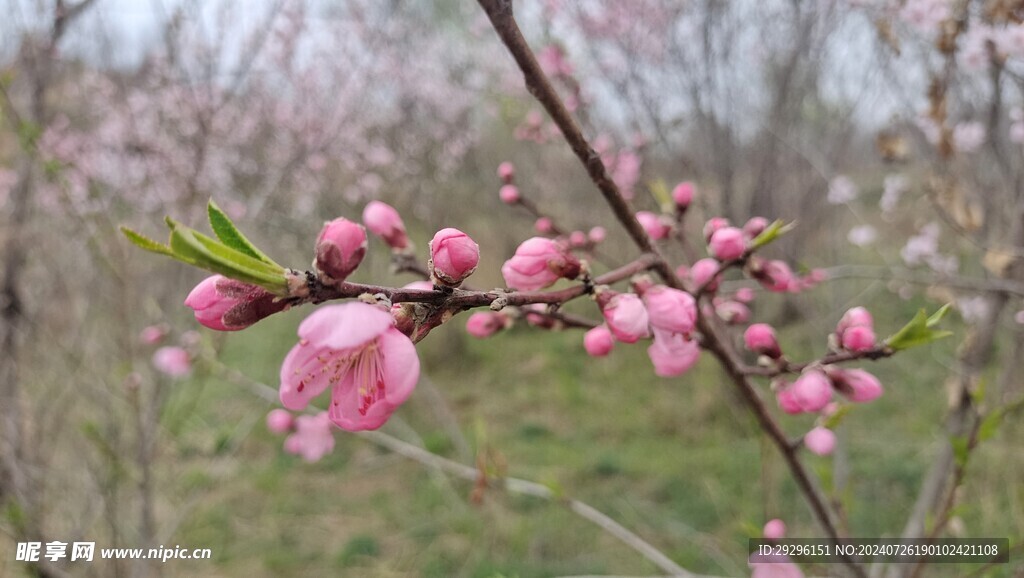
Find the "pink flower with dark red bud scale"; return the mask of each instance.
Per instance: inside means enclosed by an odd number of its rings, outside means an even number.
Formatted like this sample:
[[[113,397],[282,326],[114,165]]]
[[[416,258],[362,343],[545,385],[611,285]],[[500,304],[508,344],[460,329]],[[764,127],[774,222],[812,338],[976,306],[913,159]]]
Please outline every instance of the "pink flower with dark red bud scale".
[[[663,221],[659,215],[648,211],[640,211],[636,213],[636,218],[647,233],[653,240],[659,240],[667,238],[671,231],[671,226]]]
[[[656,330],[653,342],[648,348],[648,354],[654,366],[655,374],[661,377],[675,377],[686,373],[698,361],[700,354],[700,348],[696,342],[688,339],[681,334],[669,333]]]
[[[602,325],[594,328],[587,331],[584,336],[584,347],[587,353],[593,357],[603,357],[608,355],[612,350],[614,346],[614,339],[609,329],[606,326]]]
[[[765,355],[774,359],[781,357],[781,350],[774,330],[770,325],[762,323],[757,323],[748,327],[744,334],[744,342],[747,349],[760,355]]]
[[[331,386],[331,400],[328,414],[331,421],[347,431],[375,429],[384,424],[390,416],[411,394],[419,378],[420,365],[415,347],[410,339],[395,328],[390,314],[375,306],[360,302],[351,302],[342,304],[322,306],[305,319],[298,329],[299,340],[282,363],[280,395],[283,406],[293,411],[300,411],[306,408],[310,401]]]
[[[153,366],[160,372],[171,377],[183,377],[189,374],[191,370],[191,359],[189,354],[184,348],[173,346],[160,347],[155,351],[152,357]]]
[[[283,409],[277,408],[269,412],[266,417],[266,423],[269,431],[280,434],[290,431],[294,425],[294,419],[291,413]]]
[[[541,237],[533,237],[523,242],[517,249],[514,256],[503,264],[501,271],[508,287],[528,291],[537,290],[553,285],[559,278],[574,279],[579,275],[581,267],[579,260],[568,250],[564,243]]]
[[[385,203],[375,200],[367,204],[362,215],[363,222],[367,229],[384,240],[392,249],[403,249],[409,246],[409,242],[404,224],[397,210]]]
[[[792,271],[786,262],[779,260],[772,260],[767,262],[761,263],[753,271],[754,276],[761,284],[766,289],[773,292],[795,292],[800,290],[797,278]]]
[[[672,189],[672,198],[678,210],[683,211],[687,209],[691,203],[695,194],[695,185],[691,182],[681,182]]]
[[[806,412],[816,412],[821,410],[832,400],[832,387],[828,377],[819,369],[810,369],[804,371],[792,386],[793,398],[802,410]]]
[[[515,185],[507,184],[500,188],[499,193],[499,198],[503,203],[511,205],[518,203],[521,199],[521,197],[518,189]]]
[[[479,262],[479,246],[468,235],[454,228],[446,228],[437,232],[429,244],[430,258],[428,265],[433,280],[440,285],[456,287],[475,271]]]
[[[318,461],[333,451],[335,442],[330,419],[327,412],[321,412],[315,415],[300,415],[295,420],[295,431],[285,439],[284,448],[286,452],[300,456],[306,461],[311,463]]]
[[[288,304],[262,288],[217,275],[205,279],[194,288],[187,297],[184,304],[193,309],[196,320],[206,327],[221,331],[235,331],[243,329],[268,316],[289,308]]]
[[[508,326],[509,322],[508,316],[500,312],[478,312],[472,314],[467,321],[466,328],[468,333],[474,337],[482,339],[489,337],[500,331]]]
[[[746,240],[743,233],[740,229],[733,227],[724,227],[715,231],[711,236],[708,247],[711,254],[720,261],[730,261],[738,259],[743,255],[746,249]]]
[[[514,177],[515,171],[514,165],[510,162],[505,161],[499,164],[497,171],[499,178],[506,183],[511,183]]]
[[[693,331],[697,316],[696,301],[689,293],[662,285],[656,285],[645,290],[642,298],[647,310],[651,325],[654,329],[674,333],[688,334]]]
[[[736,325],[746,323],[750,318],[751,313],[749,308],[744,304],[738,301],[732,300],[720,300],[715,303],[715,313],[729,325]]]
[[[840,393],[852,401],[860,403],[871,401],[881,396],[884,390],[879,380],[873,374],[861,369],[844,369],[830,366],[825,369]]]
[[[829,429],[819,426],[809,431],[804,437],[803,441],[804,445],[808,450],[817,455],[822,456],[831,454],[835,448],[836,440],[835,434]]]
[[[364,227],[343,218],[339,218],[332,221],[325,223],[317,239],[315,250],[316,257],[315,266],[322,280],[327,284],[331,284],[343,281],[358,267],[364,257],[367,247],[367,239]]]
[[[616,339],[624,343],[633,343],[649,335],[649,315],[640,297],[630,293],[615,294],[611,290],[598,298],[605,301],[601,309],[609,329]]]

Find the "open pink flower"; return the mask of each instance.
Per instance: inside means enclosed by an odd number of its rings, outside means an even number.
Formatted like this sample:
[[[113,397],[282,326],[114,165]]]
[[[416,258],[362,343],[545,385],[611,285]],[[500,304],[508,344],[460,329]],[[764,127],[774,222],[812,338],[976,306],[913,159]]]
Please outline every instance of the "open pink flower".
[[[306,462],[314,462],[318,461],[334,449],[335,441],[328,412],[322,412],[315,415],[300,415],[295,420],[295,431],[285,439],[284,448],[286,452],[301,456]]]
[[[191,359],[189,354],[185,349],[175,346],[166,346],[160,348],[155,351],[152,359],[153,366],[160,372],[171,377],[183,377],[189,374],[191,370]]]
[[[285,407],[294,411],[304,410],[312,399],[331,386],[330,420],[343,429],[353,431],[379,428],[412,392],[419,378],[420,365],[416,350],[410,339],[395,328],[391,314],[372,305],[360,302],[351,302],[320,307],[300,324],[298,331],[300,339],[284,360],[281,370],[280,398]]]
[[[286,303],[262,288],[218,275],[214,275],[205,279],[194,288],[187,297],[184,304],[193,309],[196,320],[206,327],[221,331],[234,331],[243,329],[268,316],[289,308]]]
[[[514,256],[503,264],[501,271],[508,287],[528,291],[541,289],[552,285],[560,278],[574,279],[580,272],[580,262],[562,242],[540,237],[533,237],[523,242],[517,249]]]
[[[376,200],[368,203],[364,210],[362,217],[365,225],[371,232],[380,237],[393,249],[402,249],[408,247],[409,243],[404,224],[397,210],[385,203]]]
[[[652,328],[658,329],[673,333],[689,334],[693,331],[697,315],[696,301],[689,293],[662,285],[656,285],[643,292],[643,301],[646,306]]]
[[[433,278],[438,284],[452,287],[456,287],[477,269],[480,253],[479,246],[466,234],[454,228],[446,228],[437,232],[429,244],[430,256],[429,267]]]
[[[653,342],[648,348],[648,354],[654,366],[655,374],[661,377],[674,377],[686,373],[698,361],[700,354],[700,349],[697,343],[688,339],[680,334],[673,334],[655,330],[655,336]]]

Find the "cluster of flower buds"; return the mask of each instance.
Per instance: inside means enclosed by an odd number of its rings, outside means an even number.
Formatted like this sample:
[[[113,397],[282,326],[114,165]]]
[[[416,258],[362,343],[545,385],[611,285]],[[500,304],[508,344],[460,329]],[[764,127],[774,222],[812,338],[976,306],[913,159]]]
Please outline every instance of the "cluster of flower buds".
[[[625,343],[635,343],[648,337],[653,337],[653,341],[647,350],[657,376],[670,377],[681,375],[690,369],[699,358],[700,348],[691,337],[695,327],[697,316],[696,300],[689,293],[662,285],[656,285],[644,276],[633,280],[634,293],[620,293],[604,287],[599,287],[595,296],[604,318],[605,324],[588,332],[584,337],[584,347],[590,355],[599,357],[606,355],[611,351],[614,341]]]

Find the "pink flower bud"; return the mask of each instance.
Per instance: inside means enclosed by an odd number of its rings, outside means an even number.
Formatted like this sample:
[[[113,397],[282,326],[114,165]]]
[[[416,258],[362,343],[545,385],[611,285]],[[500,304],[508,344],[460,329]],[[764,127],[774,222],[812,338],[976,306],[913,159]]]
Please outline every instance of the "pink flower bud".
[[[217,275],[205,279],[194,288],[187,297],[184,304],[194,310],[195,317],[203,326],[220,331],[230,331],[241,330],[270,315],[287,309],[287,303],[261,288]]]
[[[645,290],[642,298],[647,310],[651,327],[671,333],[689,334],[693,331],[697,315],[696,301],[689,293],[662,285],[655,285]]]
[[[603,357],[607,355],[612,351],[614,344],[612,334],[606,326],[602,325],[587,331],[584,336],[584,348],[589,355],[595,357]]]
[[[691,182],[682,182],[675,186],[672,192],[672,198],[678,210],[683,211],[687,209],[691,203],[695,194],[695,185]]]
[[[474,337],[482,339],[493,335],[507,326],[509,321],[506,314],[499,312],[478,312],[471,315],[467,321],[466,328],[468,333]]]
[[[748,239],[753,239],[766,229],[769,224],[768,220],[763,217],[752,217],[743,225],[743,231]]]
[[[580,248],[585,246],[588,244],[588,240],[587,236],[584,232],[580,231],[574,231],[570,234],[569,241],[571,246],[575,248]]]
[[[660,240],[668,237],[671,231],[671,226],[665,223],[660,216],[648,211],[640,211],[636,213],[636,218],[647,233],[653,240]]]
[[[294,420],[291,413],[284,409],[279,408],[270,411],[266,417],[266,422],[268,430],[278,434],[285,433],[291,430],[294,424]]]
[[[553,232],[554,228],[553,224],[550,218],[544,217],[539,217],[536,221],[534,225],[535,230],[539,233],[544,234],[550,234]]]
[[[499,178],[506,183],[511,183],[514,177],[515,171],[514,165],[510,162],[506,161],[499,164],[497,171]]]
[[[757,323],[748,327],[744,334],[744,342],[747,349],[755,353],[777,359],[781,356],[781,350],[774,330],[770,325],[762,323]]]
[[[732,300],[723,300],[715,304],[715,313],[729,325],[736,325],[746,323],[750,318],[751,313],[749,308],[744,304],[738,301]]]
[[[754,269],[752,273],[765,289],[774,292],[779,292],[794,291],[799,289],[799,285],[796,277],[793,273],[788,264],[780,260],[771,260]]]
[[[755,296],[753,289],[748,287],[744,287],[737,290],[734,296],[734,300],[744,303],[749,303],[754,300]]]
[[[719,280],[716,276],[719,271],[719,262],[709,257],[695,262],[690,269],[690,276],[695,290],[707,285],[706,291],[713,292],[718,288]]]
[[[792,386],[792,393],[797,404],[804,412],[816,412],[821,410],[832,400],[832,389],[830,381],[822,371],[814,369],[804,371]]]
[[[523,242],[517,249],[515,255],[502,266],[502,274],[508,287],[528,291],[542,289],[555,283],[559,278],[574,279],[579,275],[581,266],[579,261],[562,242],[540,237],[534,237]]]
[[[335,445],[331,420],[327,412],[322,412],[316,415],[300,415],[295,420],[295,431],[285,439],[284,448],[286,452],[299,455],[307,462],[316,462],[332,451]]]
[[[783,521],[779,519],[773,519],[768,522],[765,525],[762,532],[763,538],[768,539],[781,539],[785,537],[786,527]]]
[[[502,202],[510,205],[518,203],[521,198],[518,188],[512,184],[506,184],[499,189],[499,197]]]
[[[397,210],[385,203],[375,200],[367,204],[362,215],[363,223],[371,232],[380,237],[393,249],[403,249],[408,247],[409,243],[404,224]]]
[[[859,369],[840,369],[836,368],[828,373],[839,392],[852,401],[860,403],[872,401],[883,395],[883,388],[879,380],[869,372]]]
[[[703,227],[703,235],[706,242],[710,242],[712,235],[719,230],[730,226],[729,220],[721,217],[715,217],[708,220]]]
[[[602,312],[609,328],[616,339],[624,343],[633,343],[649,335],[649,315],[640,297],[634,294],[626,293],[613,295],[602,308]]]
[[[777,402],[781,410],[786,413],[792,415],[803,413],[803,410],[797,401],[791,385],[786,385],[776,390],[776,396]]]
[[[160,372],[171,377],[183,377],[189,374],[191,370],[191,359],[189,354],[184,348],[173,346],[166,346],[157,349],[152,358],[152,362],[155,369]]]
[[[843,332],[841,340],[842,347],[849,351],[858,352],[862,352],[870,350],[875,346],[876,338],[873,329],[867,326],[855,326],[847,329]]]
[[[699,359],[700,349],[697,343],[686,338],[680,334],[656,332],[653,342],[648,348],[648,353],[655,370],[655,374],[661,377],[674,377],[686,373]]]
[[[596,226],[589,230],[588,237],[591,243],[597,244],[604,241],[606,237],[606,231],[604,227]]]
[[[713,233],[709,242],[709,252],[720,261],[731,261],[740,258],[744,253],[746,249],[746,241],[743,233],[740,229],[733,227],[723,227]]]
[[[154,345],[163,340],[167,333],[167,329],[166,326],[158,325],[153,325],[144,328],[140,333],[139,338],[140,342],[147,345]]]
[[[439,284],[451,287],[457,287],[476,270],[479,260],[479,246],[468,235],[454,228],[446,228],[437,232],[429,244],[429,248],[431,257],[428,265],[433,279]]]
[[[366,232],[363,226],[352,222],[344,218],[339,218],[332,221],[325,223],[317,239],[315,250],[316,258],[315,265],[322,280],[329,284],[344,281],[360,264],[365,254],[367,246]]]
[[[863,307],[858,306],[850,309],[845,313],[837,325],[836,330],[837,336],[841,338],[848,328],[860,326],[864,327],[873,328],[873,319],[870,313]]]
[[[836,444],[836,438],[834,433],[829,429],[820,426],[814,428],[805,435],[803,441],[806,448],[813,453],[820,456],[828,455],[832,453]]]

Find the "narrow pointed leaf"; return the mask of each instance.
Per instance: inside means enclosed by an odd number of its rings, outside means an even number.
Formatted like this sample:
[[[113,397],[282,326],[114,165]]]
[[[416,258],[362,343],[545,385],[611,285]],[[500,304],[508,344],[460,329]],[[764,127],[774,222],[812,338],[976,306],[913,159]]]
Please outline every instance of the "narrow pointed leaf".
[[[927,327],[931,328],[938,324],[948,313],[951,309],[951,304],[947,303],[929,317],[926,322]]]
[[[795,223],[786,224],[783,220],[776,220],[766,228],[756,237],[751,242],[751,250],[756,250],[770,243],[782,235],[790,231],[795,227]]]
[[[283,268],[277,268],[228,247],[168,218],[168,224],[171,229],[171,237],[170,246],[177,258],[201,268],[241,281],[262,287],[278,295],[287,295],[287,285]]]
[[[128,240],[141,249],[155,253],[174,257],[174,253],[169,246],[149,238],[125,226],[121,226],[119,230],[126,236]]]
[[[279,266],[273,260],[253,245],[237,228],[223,210],[211,199],[208,204],[208,213],[210,225],[217,237],[224,245],[271,265]]]
[[[950,331],[931,329],[945,314],[948,306],[941,309],[931,316],[927,316],[924,309],[919,310],[915,317],[895,334],[885,340],[886,345],[895,350],[901,350],[925,344],[952,335]]]

